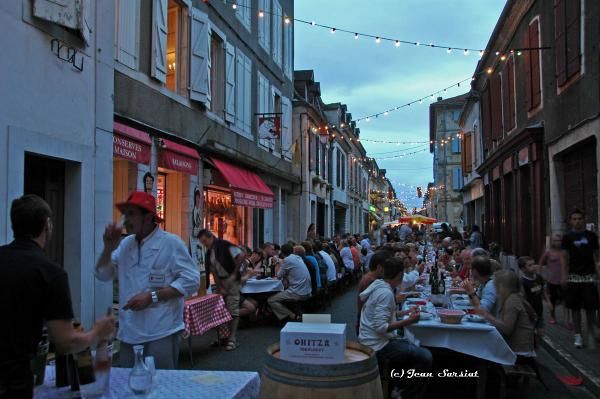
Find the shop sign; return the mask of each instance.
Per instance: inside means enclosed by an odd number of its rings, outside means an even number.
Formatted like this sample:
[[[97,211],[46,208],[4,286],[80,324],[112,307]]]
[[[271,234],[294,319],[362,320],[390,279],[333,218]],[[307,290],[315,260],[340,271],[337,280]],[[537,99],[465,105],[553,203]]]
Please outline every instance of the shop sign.
[[[162,156],[162,166],[166,168],[178,171],[192,175],[197,175],[198,171],[198,160],[186,156],[175,152],[167,151],[163,151]]]
[[[271,196],[234,189],[232,187],[232,192],[233,204],[240,206],[258,208],[273,208],[273,197]]]
[[[138,163],[149,164],[150,158],[150,146],[146,144],[138,142],[127,137],[122,136],[115,133],[113,136],[113,153],[115,157],[126,159]]]

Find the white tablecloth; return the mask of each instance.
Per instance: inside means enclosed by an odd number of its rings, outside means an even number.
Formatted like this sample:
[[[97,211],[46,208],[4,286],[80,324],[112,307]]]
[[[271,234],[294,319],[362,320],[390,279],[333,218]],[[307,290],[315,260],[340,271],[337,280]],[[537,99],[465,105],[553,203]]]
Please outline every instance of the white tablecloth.
[[[255,372],[198,371],[194,370],[157,370],[154,379],[152,393],[146,398],[151,399],[163,399],[176,398],[199,399],[204,398],[208,399],[225,398],[245,399],[258,398],[260,386],[259,374]],[[111,395],[106,395],[102,398],[112,398],[116,399],[135,398],[133,394],[129,389],[128,381],[130,369],[112,368],[110,381]],[[47,366],[45,384],[37,389],[34,398],[70,398],[71,393],[69,387],[61,388],[55,388],[55,371],[53,366]]]
[[[487,323],[474,323],[465,321],[457,325],[441,323],[438,319],[427,321],[421,321],[404,328],[419,341],[422,346],[444,348],[501,364],[512,365],[516,361],[516,356],[512,351],[504,339],[494,326]]]
[[[282,281],[277,279],[260,279],[262,280],[254,279],[249,279],[241,288],[241,294],[252,294],[272,292],[279,292],[284,290],[284,287]]]

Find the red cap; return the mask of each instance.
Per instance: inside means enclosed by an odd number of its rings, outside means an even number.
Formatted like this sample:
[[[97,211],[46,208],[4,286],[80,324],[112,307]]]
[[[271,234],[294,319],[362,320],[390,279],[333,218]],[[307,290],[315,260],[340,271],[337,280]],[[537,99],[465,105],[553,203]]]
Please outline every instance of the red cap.
[[[157,223],[161,223],[163,219],[159,217],[156,212],[156,201],[153,195],[145,192],[133,191],[129,196],[126,202],[118,203],[115,205],[120,211],[124,213],[124,208],[128,206],[135,206],[147,211],[154,215]]]

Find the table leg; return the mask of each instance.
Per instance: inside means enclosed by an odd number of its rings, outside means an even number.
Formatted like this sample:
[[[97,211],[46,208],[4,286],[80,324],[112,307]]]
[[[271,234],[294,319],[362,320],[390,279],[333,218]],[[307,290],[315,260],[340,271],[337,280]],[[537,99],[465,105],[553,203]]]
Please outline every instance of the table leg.
[[[476,399],[485,399],[486,395],[487,375],[488,374],[487,363],[486,361],[480,360],[478,363],[478,367],[477,369],[479,373],[479,378],[477,379],[476,390]]]
[[[188,344],[188,348],[190,361],[191,368],[195,367],[194,366],[193,357],[192,343],[192,339],[191,335],[189,335],[187,340]]]

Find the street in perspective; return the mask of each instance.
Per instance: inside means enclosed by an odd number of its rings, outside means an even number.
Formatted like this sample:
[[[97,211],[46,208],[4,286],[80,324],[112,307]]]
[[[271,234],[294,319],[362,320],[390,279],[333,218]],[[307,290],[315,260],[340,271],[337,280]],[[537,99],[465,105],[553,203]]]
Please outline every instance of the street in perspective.
[[[277,399],[587,399],[600,398],[600,176],[600,2],[593,0],[372,0],[7,0],[0,2],[0,35],[4,52],[0,64],[0,230],[0,399],[102,398]]]

